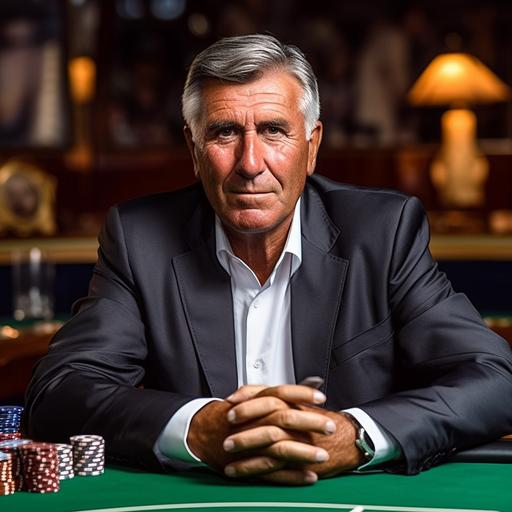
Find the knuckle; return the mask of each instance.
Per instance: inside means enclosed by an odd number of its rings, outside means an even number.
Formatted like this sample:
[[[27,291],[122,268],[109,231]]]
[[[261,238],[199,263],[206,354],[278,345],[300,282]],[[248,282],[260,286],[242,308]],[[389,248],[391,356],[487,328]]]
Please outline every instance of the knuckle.
[[[280,396],[284,394],[286,392],[287,386],[285,385],[279,385],[274,387],[276,395]]]
[[[284,428],[293,428],[296,424],[297,419],[297,415],[295,411],[293,410],[286,410],[281,413],[281,421]]]
[[[270,407],[273,409],[278,409],[282,407],[282,401],[276,397],[269,397],[268,399]]]
[[[279,442],[274,445],[273,450],[275,454],[278,458],[284,458],[287,456],[288,452],[286,444],[283,442]]]
[[[277,442],[282,440],[283,438],[283,433],[282,431],[279,427],[275,426],[271,426],[273,427],[269,427],[268,432],[269,440],[273,443],[277,443]]]
[[[261,461],[263,471],[271,471],[279,467],[278,461],[271,457],[263,457]]]

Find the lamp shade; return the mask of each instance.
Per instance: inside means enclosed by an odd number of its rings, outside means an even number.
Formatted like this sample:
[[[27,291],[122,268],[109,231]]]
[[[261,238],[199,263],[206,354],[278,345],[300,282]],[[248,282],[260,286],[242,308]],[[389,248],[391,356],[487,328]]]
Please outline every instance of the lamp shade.
[[[411,104],[416,105],[471,104],[505,101],[509,96],[510,88],[503,82],[487,67],[476,57],[463,53],[446,53],[434,58],[415,83],[409,93],[408,99]]]
[[[94,95],[96,72],[96,67],[94,61],[88,57],[76,57],[71,59],[68,66],[72,98],[78,103],[86,103],[91,100]]]

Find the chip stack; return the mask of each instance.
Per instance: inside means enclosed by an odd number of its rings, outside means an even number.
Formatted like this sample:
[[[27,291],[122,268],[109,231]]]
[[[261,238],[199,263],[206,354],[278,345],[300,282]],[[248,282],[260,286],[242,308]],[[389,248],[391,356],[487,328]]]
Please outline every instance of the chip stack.
[[[0,452],[0,496],[10,495],[14,493],[16,489],[16,483],[13,477],[13,472],[12,463],[13,457],[10,453]]]
[[[74,477],[73,462],[73,447],[68,444],[55,444],[57,450],[59,465],[59,480],[69,479]]]
[[[21,463],[21,455],[19,449],[23,445],[31,443],[33,441],[26,439],[19,439],[17,440],[11,440],[0,442],[0,451],[8,453],[12,455],[12,475],[15,482],[17,491],[21,490],[23,485],[23,481]]]
[[[73,448],[73,467],[75,475],[84,476],[95,476],[103,474],[104,470],[105,454],[105,441],[100,435],[78,435],[70,438],[70,441]]]
[[[32,442],[19,447],[19,451],[21,455],[22,469],[24,489],[30,492],[43,493],[58,492],[60,488],[58,459],[57,450],[54,444]]]
[[[21,417],[24,408],[20,406],[0,406],[0,442],[2,441],[14,439],[20,439],[21,437],[20,429]]]

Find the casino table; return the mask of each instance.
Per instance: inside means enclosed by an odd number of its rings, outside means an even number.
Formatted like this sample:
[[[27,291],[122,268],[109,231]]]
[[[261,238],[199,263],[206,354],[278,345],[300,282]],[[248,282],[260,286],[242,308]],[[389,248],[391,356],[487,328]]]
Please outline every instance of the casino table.
[[[83,511],[125,512],[168,510],[212,510],[218,512],[246,511],[251,512],[340,510],[358,512],[425,512],[486,511],[512,512],[512,465],[491,463],[446,463],[414,476],[408,476],[383,473],[345,475],[319,481],[314,486],[300,487],[281,487],[260,483],[243,483],[223,478],[206,470],[167,474],[146,473],[141,471],[109,467],[102,476],[80,477],[61,482],[61,491],[54,494],[34,494],[19,492],[9,496],[0,496],[0,512]]]

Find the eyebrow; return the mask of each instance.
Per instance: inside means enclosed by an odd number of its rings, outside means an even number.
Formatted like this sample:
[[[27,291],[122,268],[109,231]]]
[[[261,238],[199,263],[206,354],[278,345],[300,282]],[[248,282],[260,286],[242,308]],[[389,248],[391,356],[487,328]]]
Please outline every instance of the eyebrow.
[[[212,134],[224,129],[229,128],[238,130],[243,131],[244,127],[238,123],[234,121],[216,121],[208,125],[206,131],[207,134]],[[259,130],[270,127],[277,128],[281,129],[285,131],[290,131],[290,125],[288,121],[281,119],[270,119],[272,120],[263,121],[257,124],[257,129]]]
[[[233,121],[216,121],[207,126],[207,133],[213,133],[223,129],[230,128],[234,128],[241,129],[242,127],[237,123]]]

